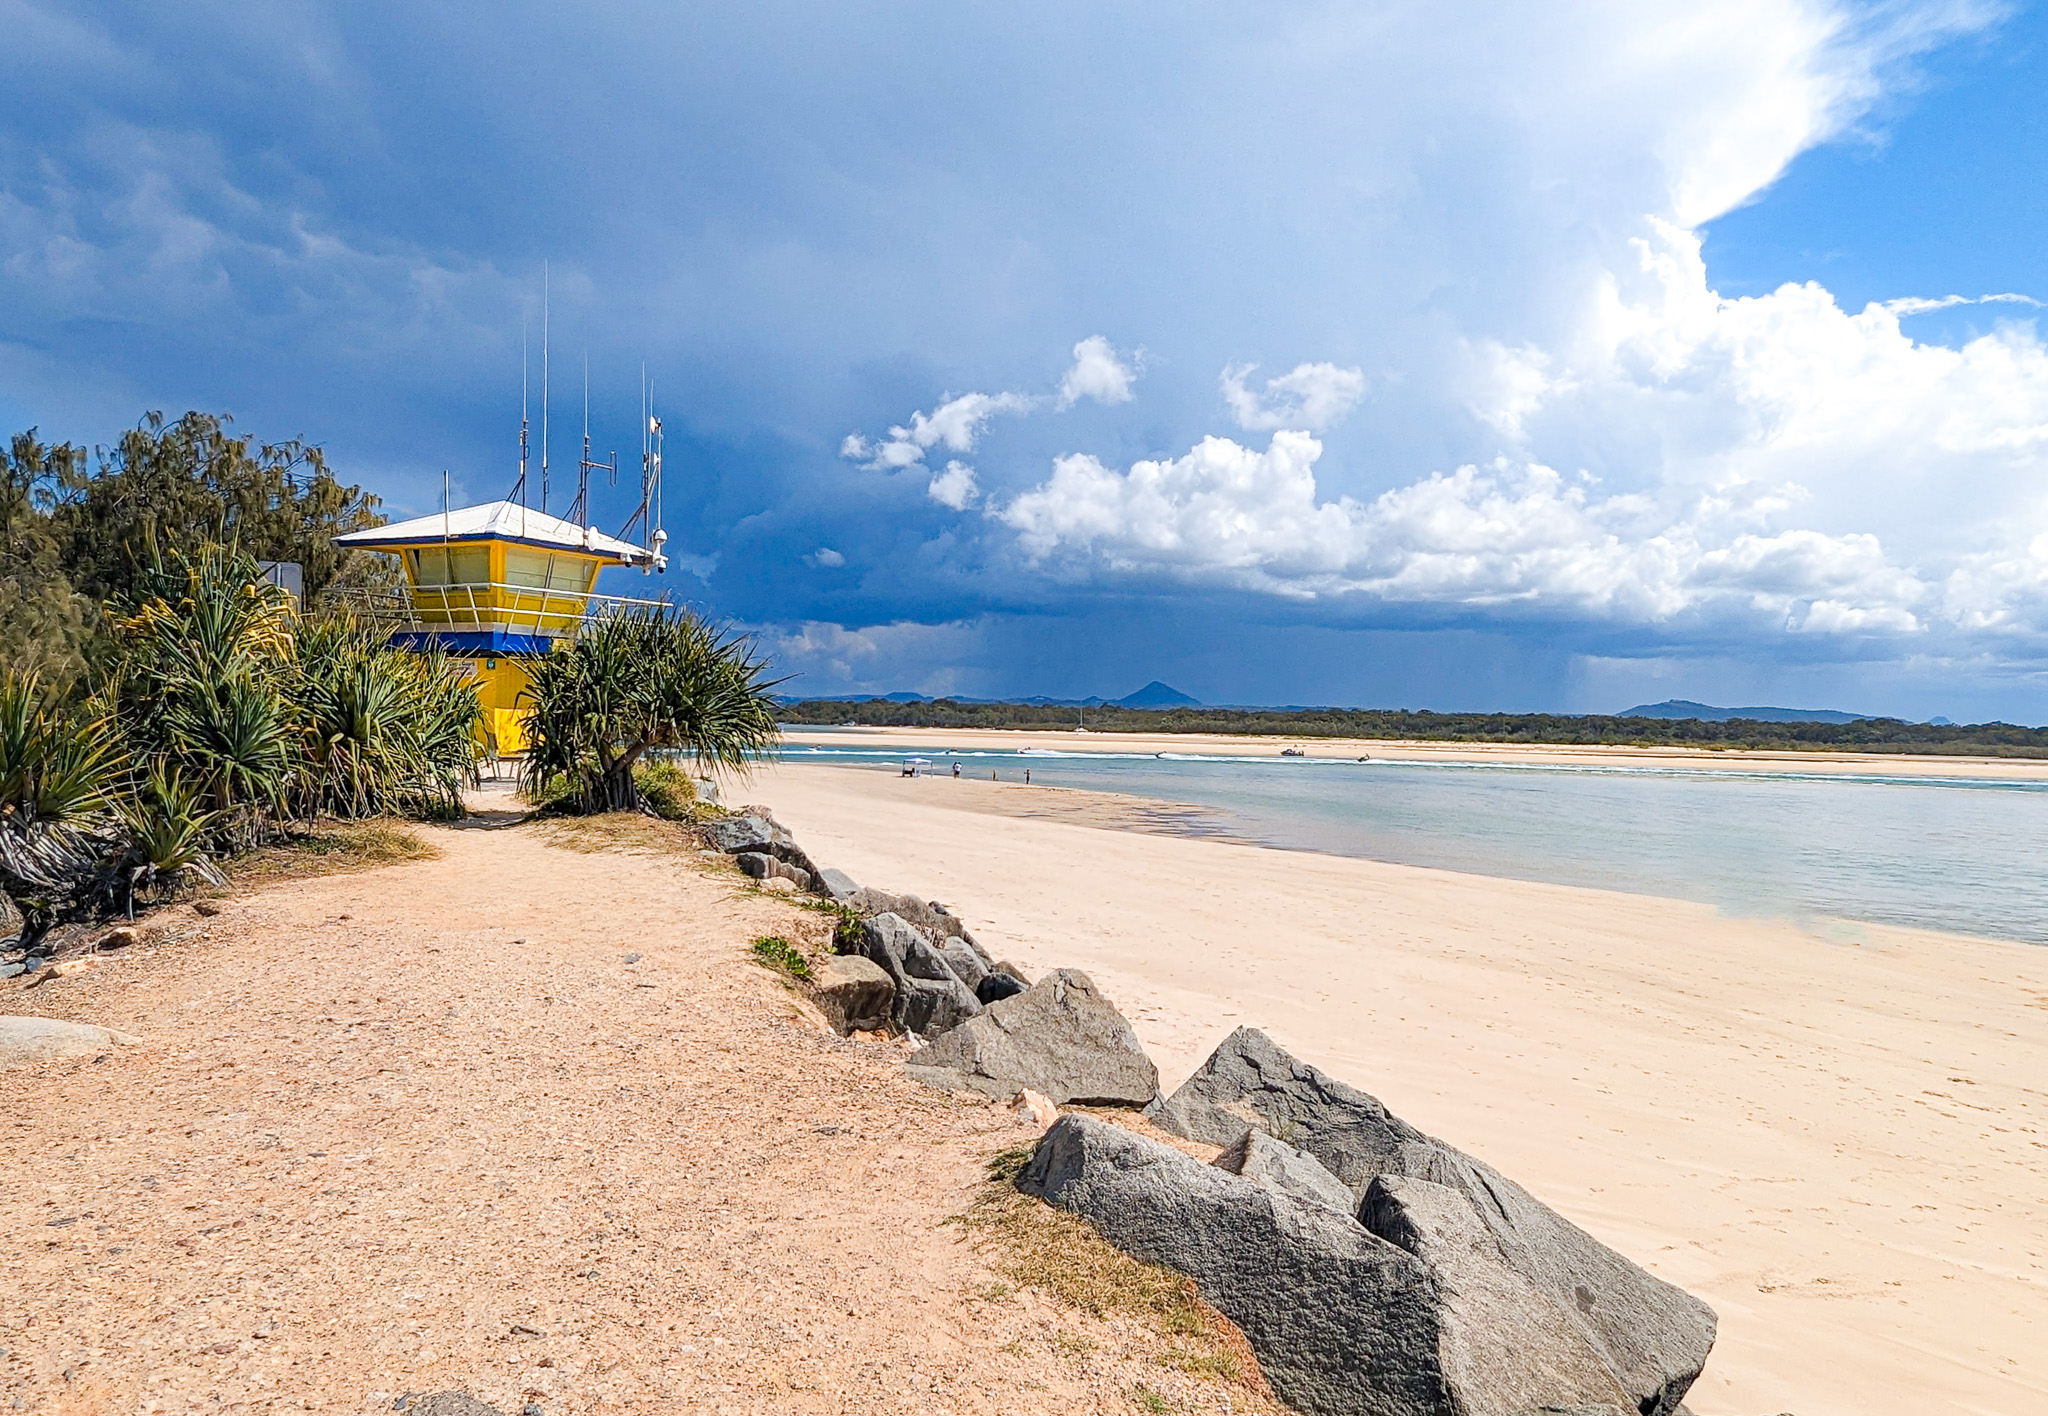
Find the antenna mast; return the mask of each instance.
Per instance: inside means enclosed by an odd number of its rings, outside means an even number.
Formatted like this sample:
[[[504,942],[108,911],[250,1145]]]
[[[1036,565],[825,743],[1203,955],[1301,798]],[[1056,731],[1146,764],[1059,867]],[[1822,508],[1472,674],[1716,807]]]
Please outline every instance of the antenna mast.
[[[549,368],[548,345],[548,263],[544,261],[543,310],[543,401],[542,416],[543,428],[541,462],[541,487],[540,508],[543,513],[547,511],[549,496],[549,419],[548,374]]]
[[[578,493],[567,518],[580,527],[584,526],[588,510],[587,504],[590,473],[594,470],[607,470],[609,483],[616,484],[616,451],[609,463],[599,463],[590,459],[588,362],[586,349],[584,360],[584,425],[582,458],[580,467]]]
[[[525,504],[529,456],[529,428],[528,405],[529,368],[527,322],[522,319],[522,412],[520,434],[519,474],[511,499],[516,501],[524,510]]]
[[[662,453],[662,432],[660,420],[653,413],[652,386],[642,365],[642,494],[639,506],[623,525],[620,538],[631,542],[636,527],[644,534],[653,529],[648,544],[651,556],[644,570],[665,572],[668,563],[663,547],[668,537],[660,525],[660,504]]]

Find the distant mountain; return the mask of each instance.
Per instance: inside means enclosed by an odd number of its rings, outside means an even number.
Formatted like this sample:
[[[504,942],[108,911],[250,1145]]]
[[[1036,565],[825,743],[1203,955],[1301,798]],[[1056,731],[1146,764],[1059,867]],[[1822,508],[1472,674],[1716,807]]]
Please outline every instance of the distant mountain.
[[[1807,710],[1760,706],[1725,708],[1684,700],[1669,700],[1631,708],[1615,716],[1660,719],[1694,719],[1711,722],[1724,722],[1734,719],[1784,723],[1803,722],[1842,724],[1865,720],[1877,716],[1832,710]]]
[[[1201,706],[1198,700],[1169,686],[1158,680],[1154,680],[1135,692],[1115,701],[1116,706],[1128,708],[1163,708],[1193,706]]]

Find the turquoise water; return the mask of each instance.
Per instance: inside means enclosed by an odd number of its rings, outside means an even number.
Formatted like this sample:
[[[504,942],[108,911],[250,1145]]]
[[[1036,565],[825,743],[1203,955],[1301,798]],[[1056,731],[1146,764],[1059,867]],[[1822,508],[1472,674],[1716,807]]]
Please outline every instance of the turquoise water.
[[[1845,918],[2048,944],[2048,786],[2027,782],[1667,768],[1371,761],[1329,757],[1208,757],[1029,749],[1016,751],[790,746],[781,755],[785,763],[867,764],[892,773],[913,752],[944,774],[957,757],[964,772],[1018,782],[1028,767],[1034,783],[1112,791],[1213,809],[1225,834],[1262,844],[1504,877],[1692,899],[1741,915]]]

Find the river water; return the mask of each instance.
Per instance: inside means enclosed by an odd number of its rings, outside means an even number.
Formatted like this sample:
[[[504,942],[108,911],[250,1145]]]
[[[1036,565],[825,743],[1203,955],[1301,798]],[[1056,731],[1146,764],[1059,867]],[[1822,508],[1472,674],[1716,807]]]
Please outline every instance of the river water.
[[[1267,845],[1504,877],[1691,899],[1740,915],[1861,920],[2048,944],[2048,785],[2026,782],[1656,767],[1371,761],[1332,757],[1164,755],[1034,748],[1013,751],[792,745],[781,752],[785,764],[870,765],[893,773],[907,754],[926,758],[943,774],[957,758],[965,772],[1019,782],[1028,767],[1034,784],[1112,791],[1210,808],[1227,835]]]

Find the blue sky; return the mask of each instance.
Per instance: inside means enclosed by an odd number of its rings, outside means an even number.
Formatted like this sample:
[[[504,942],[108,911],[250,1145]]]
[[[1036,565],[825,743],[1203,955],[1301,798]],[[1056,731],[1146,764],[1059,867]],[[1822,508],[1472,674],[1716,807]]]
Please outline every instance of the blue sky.
[[[2048,24],[2035,8],[1976,3],[1187,4],[618,6],[131,5],[0,0],[0,423],[104,442],[146,408],[227,410],[258,437],[308,436],[400,513],[437,505],[443,469],[466,500],[502,496],[515,475],[523,325],[538,399],[541,269],[550,266],[554,462],[574,466],[587,351],[595,450],[633,462],[642,361],[668,424],[669,590],[757,633],[801,689],[1119,695],[1157,676],[1207,700],[1597,711],[1662,697],[2048,721],[2048,356],[2040,342]],[[630,509],[625,487],[594,498],[607,527]]]

